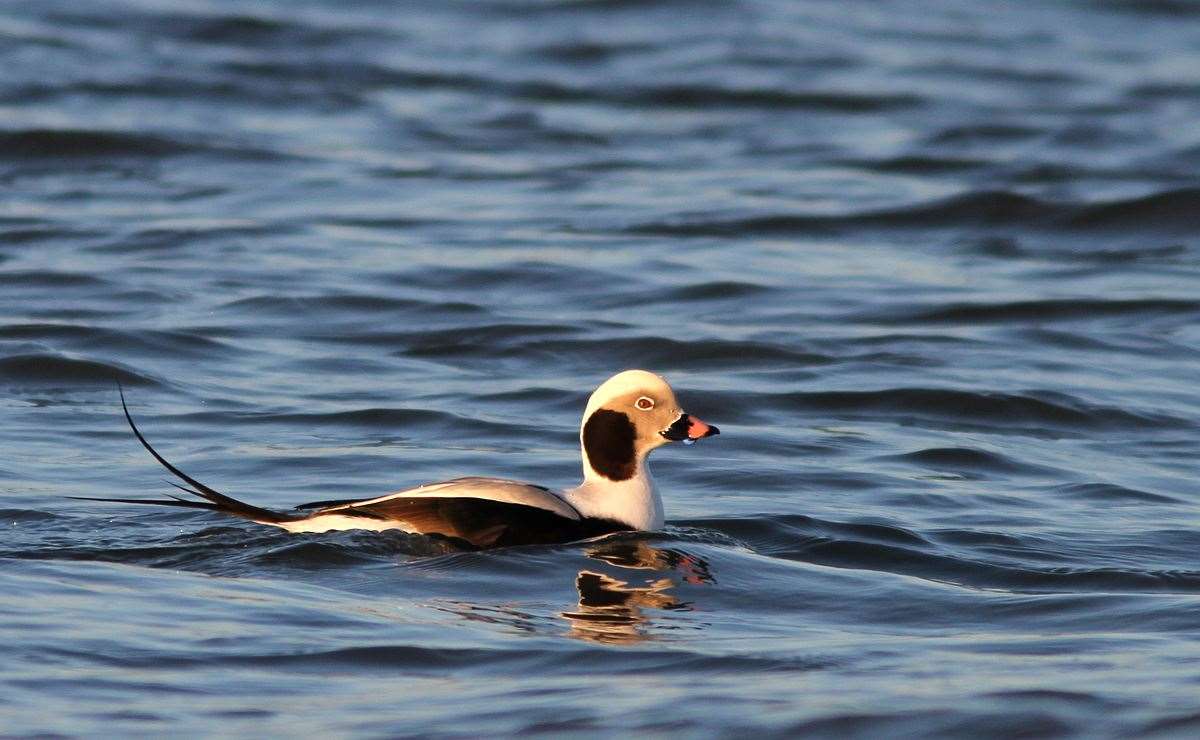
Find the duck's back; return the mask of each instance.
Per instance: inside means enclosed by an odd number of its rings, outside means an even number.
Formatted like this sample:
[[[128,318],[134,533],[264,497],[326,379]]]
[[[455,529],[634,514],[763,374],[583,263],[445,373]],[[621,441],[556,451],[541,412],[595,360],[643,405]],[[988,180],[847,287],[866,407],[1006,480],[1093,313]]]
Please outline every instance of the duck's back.
[[[548,488],[518,481],[481,477],[466,477],[417,487],[370,499],[316,502],[297,508],[313,510],[308,515],[279,525],[293,532],[312,532],[347,529],[399,529],[413,533],[442,535],[480,548],[569,542],[630,528],[616,521],[582,517],[576,509]]]

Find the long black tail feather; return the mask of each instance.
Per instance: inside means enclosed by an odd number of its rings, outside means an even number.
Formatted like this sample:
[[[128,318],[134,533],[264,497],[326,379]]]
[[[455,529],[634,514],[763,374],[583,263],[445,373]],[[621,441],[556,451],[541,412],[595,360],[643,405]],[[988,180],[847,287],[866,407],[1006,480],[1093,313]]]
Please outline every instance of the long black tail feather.
[[[77,500],[95,501],[116,503],[147,504],[203,509],[221,511],[220,507],[212,503],[200,501],[191,501],[177,498],[169,500],[139,499],[113,498],[66,496],[65,498]]]
[[[164,482],[171,486],[194,496],[203,498],[204,495],[192,489],[169,480],[164,480]],[[167,494],[174,498],[179,498],[172,494]]]
[[[167,480],[169,484],[189,494],[205,499],[205,501],[194,501],[172,496],[170,500],[80,497],[67,497],[75,499],[123,503],[148,504],[212,510],[259,522],[276,523],[292,521],[293,517],[251,505],[225,495],[191,477],[171,464],[152,447],[136,426],[128,409],[122,388],[118,382],[118,388],[123,411],[128,424],[136,437],[143,446],[162,466],[190,486],[189,488]]]

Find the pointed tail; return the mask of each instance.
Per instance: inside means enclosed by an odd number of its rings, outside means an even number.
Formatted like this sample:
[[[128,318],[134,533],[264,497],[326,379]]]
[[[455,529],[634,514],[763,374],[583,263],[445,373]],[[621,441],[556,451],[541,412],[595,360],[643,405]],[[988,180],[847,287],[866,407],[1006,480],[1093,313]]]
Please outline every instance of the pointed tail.
[[[136,426],[127,407],[122,388],[118,382],[118,388],[125,417],[136,438],[155,459],[169,471],[189,486],[168,482],[173,486],[204,501],[197,501],[170,495],[168,500],[82,497],[67,497],[72,499],[124,503],[147,504],[193,508],[207,509],[265,524],[276,524],[293,521],[294,517],[251,505],[227,496],[209,487],[178,469],[158,453],[147,441]]]

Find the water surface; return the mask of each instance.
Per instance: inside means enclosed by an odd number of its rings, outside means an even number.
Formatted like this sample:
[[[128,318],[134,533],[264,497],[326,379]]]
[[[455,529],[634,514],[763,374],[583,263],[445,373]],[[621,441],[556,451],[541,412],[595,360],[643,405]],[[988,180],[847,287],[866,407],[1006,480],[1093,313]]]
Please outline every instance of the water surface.
[[[1190,2],[908,3],[497,0],[483,3],[132,1],[92,4],[53,1],[0,5],[0,559],[0,732],[16,735],[576,735],[1069,736],[1200,733],[1200,396],[1200,177],[1200,6]],[[654,471],[667,504],[668,529],[577,544],[468,554],[404,533],[292,536],[205,513],[74,502],[65,496],[161,496],[164,475],[125,429],[113,381],[120,379],[144,432],[168,458],[213,487],[265,507],[367,495],[463,474],[508,476],[561,487],[578,481],[578,418],[593,386],[627,366],[665,373],[689,409],[722,427],[721,437],[656,453]]]

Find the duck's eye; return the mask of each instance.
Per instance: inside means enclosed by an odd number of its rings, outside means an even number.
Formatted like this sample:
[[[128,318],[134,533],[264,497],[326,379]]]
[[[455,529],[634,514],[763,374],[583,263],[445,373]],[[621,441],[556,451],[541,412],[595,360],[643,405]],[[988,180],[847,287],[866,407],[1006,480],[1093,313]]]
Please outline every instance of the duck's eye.
[[[638,398],[635,405],[640,410],[647,411],[653,409],[655,405],[654,400],[648,397],[643,396]]]

